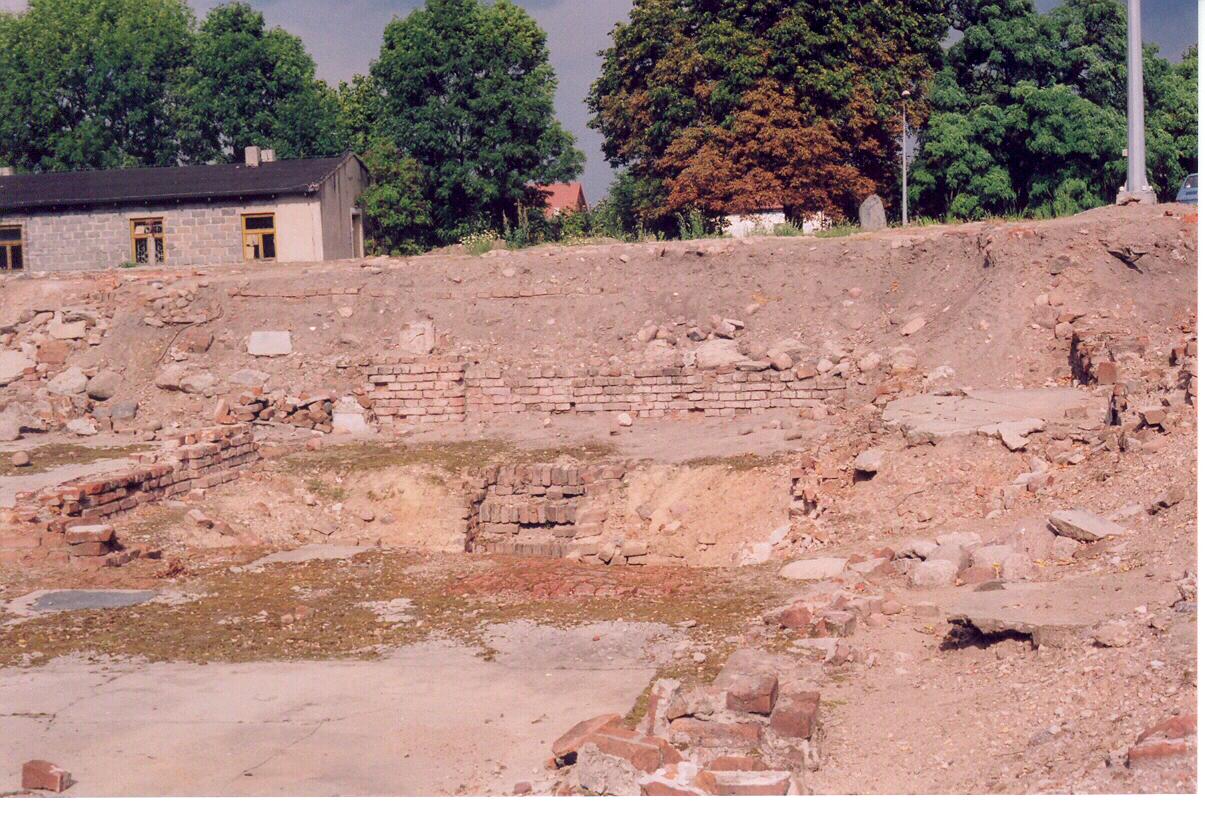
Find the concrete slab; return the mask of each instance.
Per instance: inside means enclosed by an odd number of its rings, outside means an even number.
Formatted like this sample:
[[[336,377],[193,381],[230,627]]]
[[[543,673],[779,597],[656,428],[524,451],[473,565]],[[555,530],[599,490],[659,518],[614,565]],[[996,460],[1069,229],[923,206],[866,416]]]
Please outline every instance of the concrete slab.
[[[94,476],[127,469],[136,465],[132,458],[119,457],[82,464],[68,464],[41,472],[17,475],[0,478],[0,508],[10,508],[15,506],[16,494],[23,492],[33,492],[79,478]]]
[[[1034,418],[1049,421],[1066,421],[1069,414],[1075,415],[1085,410],[1087,418],[1094,420],[1105,416],[1105,401],[1085,390],[1069,388],[994,390],[973,390],[962,396],[941,396],[926,394],[894,400],[884,408],[883,418],[886,425],[902,429],[905,433],[918,432],[939,437],[972,434],[982,427]]]
[[[69,770],[77,781],[65,796],[246,795],[435,795],[509,792],[518,781],[537,779],[552,741],[580,720],[609,712],[625,713],[653,676],[650,667],[559,668],[537,658],[485,662],[463,646],[427,644],[402,649],[379,661],[218,664],[92,664],[66,659],[35,669],[0,669],[0,793],[18,788],[21,763],[30,758],[46,758]]]
[[[374,547],[367,547],[333,544],[308,544],[299,548],[271,553],[243,566],[231,567],[231,572],[250,572],[259,571],[268,565],[278,563],[301,563],[318,560],[346,559],[371,550]]]
[[[950,623],[968,625],[987,635],[1011,632],[1032,636],[1035,644],[1057,646],[1086,635],[1089,628],[1106,619],[1126,614],[1142,604],[1170,605],[1175,595],[1174,587],[1113,576],[1091,576],[1072,580],[1049,583],[1014,583],[990,590],[961,589],[940,605]]]
[[[122,608],[148,602],[156,597],[156,591],[104,589],[98,590],[76,589],[64,590],[40,590],[14,599],[6,605],[5,610],[16,617],[21,618],[56,612],[95,609],[109,609]]]

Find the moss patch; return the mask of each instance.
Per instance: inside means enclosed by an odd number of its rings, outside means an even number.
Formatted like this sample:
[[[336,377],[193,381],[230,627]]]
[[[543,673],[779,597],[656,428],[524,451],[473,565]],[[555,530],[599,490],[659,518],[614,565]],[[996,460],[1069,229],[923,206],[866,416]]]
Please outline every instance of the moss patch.
[[[91,464],[100,461],[121,459],[150,449],[150,445],[138,444],[116,447],[92,447],[67,443],[56,443],[41,446],[27,451],[32,463],[25,467],[14,467],[11,463],[11,454],[0,455],[0,476],[13,476],[33,474],[46,472],[62,466]]]
[[[486,625],[524,619],[563,629],[599,621],[650,621],[671,625],[694,620],[688,634],[707,659],[697,665],[689,653],[679,662],[666,667],[660,675],[704,682],[712,680],[735,647],[736,636],[780,591],[750,571],[683,570],[689,579],[670,596],[640,599],[572,597],[539,600],[511,594],[478,594],[457,589],[472,573],[509,567],[532,559],[369,552],[348,560],[272,565],[259,572],[212,571],[172,587],[198,599],[178,605],[148,604],[121,609],[66,612],[34,618],[0,631],[0,665],[37,664],[59,656],[94,653],[155,661],[220,662],[374,657],[386,650],[436,636],[475,646],[489,659],[483,635]],[[410,599],[413,621],[396,625],[381,621],[363,602]],[[583,574],[607,568],[580,565]]]

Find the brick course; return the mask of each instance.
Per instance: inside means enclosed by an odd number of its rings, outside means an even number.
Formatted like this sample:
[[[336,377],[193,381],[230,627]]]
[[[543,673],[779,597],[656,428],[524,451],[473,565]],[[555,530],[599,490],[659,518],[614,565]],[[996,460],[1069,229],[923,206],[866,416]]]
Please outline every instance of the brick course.
[[[381,425],[458,421],[471,417],[508,413],[590,413],[623,412],[645,418],[678,417],[689,415],[730,416],[761,413],[774,408],[810,408],[843,400],[846,386],[842,380],[813,377],[799,379],[794,371],[706,371],[683,367],[626,370],[594,368],[576,370],[552,366],[505,372],[495,365],[470,365],[462,360],[399,360],[365,366],[372,409]]]
[[[87,521],[107,518],[146,503],[186,493],[195,488],[209,488],[235,479],[240,471],[259,461],[259,450],[249,430],[238,428],[213,428],[170,437],[161,453],[145,455],[139,465],[127,471],[95,478],[82,478],[36,492],[18,493],[15,509],[7,512],[9,523],[37,523],[50,532],[60,533],[77,520]]]

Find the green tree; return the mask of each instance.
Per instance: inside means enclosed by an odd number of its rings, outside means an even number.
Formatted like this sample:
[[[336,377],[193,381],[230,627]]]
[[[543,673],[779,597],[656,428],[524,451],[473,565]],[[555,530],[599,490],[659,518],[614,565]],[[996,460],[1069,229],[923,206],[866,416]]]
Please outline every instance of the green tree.
[[[911,195],[920,212],[963,219],[1010,213],[1066,214],[1110,202],[1124,179],[1126,131],[1126,20],[1122,6],[1113,0],[1067,0],[1047,14],[1038,14],[1031,0],[953,0],[950,21],[962,35],[949,49],[931,91],[932,112],[912,174]],[[1169,196],[1196,163],[1196,49],[1175,67],[1149,46],[1144,54],[1149,176],[1162,196]]]
[[[381,95],[380,88],[371,76],[356,74],[350,82],[340,82],[337,91],[339,107],[338,119],[339,139],[351,151],[364,155],[370,148],[381,112]]]
[[[612,45],[603,52],[603,68],[587,100],[593,116],[590,124],[604,135],[604,153],[614,166],[626,168],[646,191],[660,194],[642,201],[641,218],[670,229],[676,213],[697,204],[709,214],[777,202],[794,211],[824,210],[834,215],[850,214],[865,195],[895,186],[902,93],[907,90],[918,96],[911,108],[914,125],[927,118],[927,101],[919,94],[941,62],[941,40],[947,29],[946,0],[635,0],[630,19],[614,28]]]
[[[189,156],[181,134],[186,134],[188,117],[183,90],[194,41],[192,13],[182,0],[31,0],[27,10],[16,14],[0,12],[0,161],[25,169],[42,171],[172,164]]]
[[[241,162],[245,146],[256,145],[274,149],[280,159],[337,154],[342,148],[338,129],[339,102],[335,91],[316,78],[314,62],[300,39],[278,27],[268,29],[262,14],[241,1],[216,6],[206,17],[199,31],[189,82],[193,127],[199,142],[195,152],[214,158]]]
[[[437,236],[447,243],[476,228],[517,222],[518,206],[533,202],[530,184],[572,180],[580,171],[585,160],[554,116],[553,98],[557,81],[549,61],[545,34],[528,14],[508,0],[487,5],[479,0],[428,0],[424,7],[390,23],[385,29],[382,49],[370,72],[382,95],[377,131],[427,170]]]
[[[379,138],[362,154],[374,182],[361,196],[360,205],[365,221],[365,230],[371,252],[387,254],[415,254],[430,248],[434,239],[434,224],[428,192],[428,182],[424,170],[417,161],[401,152],[393,143]]]

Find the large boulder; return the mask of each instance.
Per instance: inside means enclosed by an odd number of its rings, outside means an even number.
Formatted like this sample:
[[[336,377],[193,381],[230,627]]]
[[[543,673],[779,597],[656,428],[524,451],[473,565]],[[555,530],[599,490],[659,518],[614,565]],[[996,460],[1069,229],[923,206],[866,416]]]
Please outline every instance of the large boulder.
[[[779,573],[781,577],[794,580],[805,580],[809,581],[830,579],[840,576],[844,571],[848,562],[846,558],[832,557],[822,557],[797,560],[784,566]]]
[[[5,386],[22,378],[26,370],[35,367],[35,362],[23,353],[19,351],[9,350],[0,350],[0,386]]]
[[[713,339],[702,343],[696,350],[696,366],[701,369],[708,370],[734,366],[750,360],[739,349],[737,340]]]
[[[105,401],[113,397],[122,383],[122,377],[113,371],[101,371],[88,382],[86,391],[89,397],[98,401]]]
[[[1100,516],[1085,510],[1060,510],[1051,514],[1048,520],[1050,527],[1059,535],[1084,542],[1092,542],[1121,534],[1126,530],[1118,525]]]
[[[50,392],[60,395],[69,396],[83,393],[88,385],[88,379],[79,367],[70,367],[50,380],[46,387]]]
[[[908,572],[911,585],[915,588],[938,588],[953,585],[961,568],[959,564],[951,560],[928,560],[915,564]]]
[[[870,231],[886,228],[887,222],[884,203],[878,195],[871,195],[862,202],[859,208],[859,220],[862,231]]]

